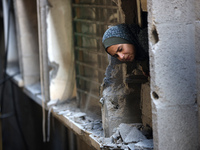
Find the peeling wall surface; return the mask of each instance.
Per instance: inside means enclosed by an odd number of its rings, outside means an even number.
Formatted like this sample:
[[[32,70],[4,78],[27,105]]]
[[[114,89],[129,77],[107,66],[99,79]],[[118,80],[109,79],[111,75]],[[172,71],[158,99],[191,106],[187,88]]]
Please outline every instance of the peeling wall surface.
[[[200,3],[198,0],[186,1],[177,0],[169,2],[155,0],[150,0],[148,3],[149,38],[150,44],[151,89],[153,122],[154,150],[167,149],[195,150],[199,148],[198,137],[198,133],[197,114],[198,110],[196,102],[196,85],[196,76],[195,49],[195,28],[195,20],[196,22],[195,11],[199,11],[194,6]]]

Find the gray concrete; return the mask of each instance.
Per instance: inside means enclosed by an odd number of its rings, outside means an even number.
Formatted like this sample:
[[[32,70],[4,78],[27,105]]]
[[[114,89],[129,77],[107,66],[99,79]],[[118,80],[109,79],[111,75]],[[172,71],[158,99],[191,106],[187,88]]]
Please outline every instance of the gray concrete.
[[[117,59],[109,56],[110,60],[110,62],[107,68],[106,72],[106,76],[104,80],[102,97],[104,102],[103,101],[102,112],[102,117],[104,132],[106,137],[110,136],[113,134],[113,129],[117,127],[122,123],[141,123],[140,97],[141,83],[147,81],[143,78],[140,78],[140,76],[134,75],[132,77],[130,72],[129,74],[130,68],[135,69],[133,64],[128,64],[133,66],[127,66],[127,64],[119,62]],[[128,70],[129,67],[129,72]]]
[[[196,56],[196,61],[197,67],[196,65],[197,77],[197,95],[198,111],[198,124],[199,122],[198,126],[199,124],[198,128],[200,129],[200,91],[199,93],[200,89],[200,58],[199,60],[200,56],[200,41],[199,43],[200,39],[200,2],[197,0],[195,0],[195,21],[196,19],[195,24],[195,40]],[[198,136],[199,138],[200,136],[200,132]],[[199,139],[199,144],[200,142],[200,137]]]
[[[153,140],[152,139],[150,140],[146,139],[148,140],[144,140],[135,144],[135,150],[153,150]]]
[[[152,103],[154,148],[155,150],[162,149],[170,149],[195,150],[199,148],[198,138],[198,134],[196,94],[196,73],[195,50],[195,0],[191,1],[183,1],[177,0],[167,4],[165,1],[153,0],[148,1],[149,15],[149,30],[150,52],[151,80],[151,93]]]

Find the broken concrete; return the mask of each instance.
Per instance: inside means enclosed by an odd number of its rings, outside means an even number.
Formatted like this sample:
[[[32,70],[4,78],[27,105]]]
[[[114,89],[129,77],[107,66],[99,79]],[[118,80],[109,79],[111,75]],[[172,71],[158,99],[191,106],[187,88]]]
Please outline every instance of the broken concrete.
[[[69,127],[77,134],[90,139],[84,139],[88,142],[89,140],[93,146],[97,149],[110,150],[110,149],[127,150],[133,149],[135,146],[135,144],[139,143],[137,147],[146,149],[148,144],[151,145],[149,141],[145,135],[143,134],[143,130],[144,126],[140,123],[128,124],[123,123],[121,124],[117,127],[113,129],[113,134],[109,137],[105,138],[103,134],[102,122],[103,121],[92,118],[85,113],[81,112],[78,108],[74,107],[75,103],[74,101],[74,103],[70,103],[59,105],[58,103],[51,107],[53,108],[53,112],[59,116],[63,116],[65,119],[64,123]]]
[[[120,134],[124,143],[135,143],[143,140],[146,139],[144,135],[143,135],[141,131],[138,130],[138,128],[141,128],[142,124],[126,124],[122,123],[121,125],[120,123],[119,130]]]
[[[127,135],[125,139],[123,139],[124,143],[135,143],[143,140],[147,138],[135,127],[133,127],[130,131],[128,135]]]
[[[153,140],[151,139],[149,140],[144,140],[140,142],[139,141],[136,145],[135,143],[135,150],[153,150]]]
[[[109,56],[109,64],[106,71],[106,77],[104,78],[104,82],[102,85],[102,95],[100,101],[102,105],[102,119],[104,131],[105,136],[108,137],[112,135],[113,133],[112,129],[119,126],[122,123],[141,123],[141,121],[140,97],[141,83],[147,82],[147,78],[142,75],[138,73],[137,74],[137,75],[134,74],[136,67],[137,69],[137,64],[133,63],[128,64],[122,63],[118,60],[115,58]]]

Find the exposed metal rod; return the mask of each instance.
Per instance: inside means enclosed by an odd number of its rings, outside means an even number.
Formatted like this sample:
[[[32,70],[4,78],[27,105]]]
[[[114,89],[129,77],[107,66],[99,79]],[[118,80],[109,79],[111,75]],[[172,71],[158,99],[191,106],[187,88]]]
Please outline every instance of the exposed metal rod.
[[[88,64],[78,61],[76,61],[76,64],[81,65],[86,67],[91,68],[95,70],[100,71],[104,73],[105,73],[105,70],[100,68],[98,68],[94,66]]]
[[[75,35],[89,38],[93,38],[99,40],[103,39],[101,38],[103,37],[97,36],[94,34],[88,34],[82,33],[74,32]]]
[[[91,93],[78,88],[77,87],[77,91],[85,94],[89,96],[94,97],[94,98],[99,99],[99,97],[93,94],[91,94]]]
[[[118,9],[118,6],[104,5],[99,5],[85,4],[72,4],[72,7],[76,7],[89,8],[101,8],[104,9],[102,8],[107,9]]]
[[[107,22],[97,21],[93,20],[81,19],[74,18],[73,21],[78,22],[87,23],[101,25],[107,25],[107,26],[111,24],[113,24],[113,22]]]
[[[104,53],[97,51],[97,48],[85,48],[79,47],[75,47],[75,50],[80,51],[78,50],[83,51],[89,53],[91,53],[102,56],[106,57],[107,55],[108,54],[104,52]]]
[[[98,85],[99,86],[102,84],[98,82],[97,82],[86,77],[80,75],[76,75],[77,78],[90,82]]]

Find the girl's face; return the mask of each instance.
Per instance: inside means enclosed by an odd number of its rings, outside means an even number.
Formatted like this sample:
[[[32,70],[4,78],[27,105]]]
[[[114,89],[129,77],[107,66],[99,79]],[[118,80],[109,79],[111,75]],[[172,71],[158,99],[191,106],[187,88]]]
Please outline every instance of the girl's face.
[[[123,62],[132,62],[134,60],[135,56],[135,50],[136,52],[134,45],[132,44],[115,44],[117,45],[113,45],[107,48],[107,52],[112,56],[117,58],[119,60]]]

